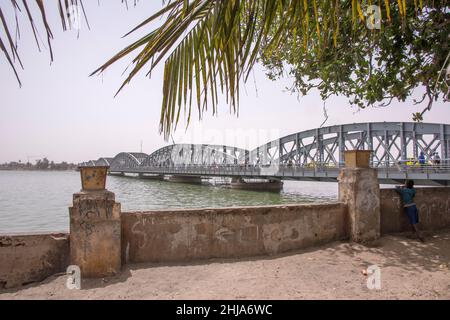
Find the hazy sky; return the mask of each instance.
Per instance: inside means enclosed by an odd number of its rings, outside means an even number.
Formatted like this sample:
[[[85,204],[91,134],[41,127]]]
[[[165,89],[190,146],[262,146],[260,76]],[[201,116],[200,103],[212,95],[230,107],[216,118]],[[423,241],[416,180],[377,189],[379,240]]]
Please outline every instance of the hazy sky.
[[[138,35],[122,39],[122,35],[162,6],[159,0],[141,0],[137,7],[126,11],[120,0],[103,1],[99,8],[96,1],[85,1],[91,28],[90,32],[83,24],[78,40],[76,31],[62,32],[56,6],[48,5],[49,17],[55,38],[53,45],[55,60],[50,67],[48,51],[38,52],[28,24],[23,24],[22,35],[19,49],[26,69],[20,72],[23,88],[19,87],[4,57],[0,55],[0,110],[0,162],[21,160],[26,161],[28,156],[45,156],[54,161],[64,161],[79,162],[104,156],[113,156],[122,151],[139,151],[142,140],[144,152],[150,153],[167,144],[159,133],[159,120],[162,95],[162,67],[155,70],[150,80],[141,74],[115,98],[113,96],[124,78],[122,74],[130,59],[114,66],[101,77],[87,77],[90,73]],[[251,149],[270,140],[292,133],[318,127],[324,120],[322,108],[323,103],[316,92],[297,100],[296,96],[285,92],[285,88],[291,84],[289,79],[273,82],[265,78],[263,69],[258,65],[242,92],[239,117],[230,114],[228,106],[221,104],[218,117],[207,116],[200,122],[194,117],[187,131],[183,122],[173,137],[176,143],[203,143],[226,144]],[[359,111],[351,107],[344,98],[330,98],[327,103],[329,118],[325,125],[377,121],[411,121],[412,113],[422,110],[423,106],[413,106],[412,99],[404,103],[393,102],[388,108],[371,108]],[[431,112],[426,113],[424,120],[428,122],[450,123],[449,103],[435,103]],[[417,92],[416,99],[421,95]]]

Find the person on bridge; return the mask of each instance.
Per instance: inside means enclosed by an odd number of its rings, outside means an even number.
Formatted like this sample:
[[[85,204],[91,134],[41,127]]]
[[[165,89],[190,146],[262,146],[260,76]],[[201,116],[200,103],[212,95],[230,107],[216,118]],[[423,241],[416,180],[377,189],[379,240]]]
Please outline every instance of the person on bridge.
[[[438,152],[435,152],[434,155],[434,163],[437,167],[438,165],[439,167],[440,163],[441,160]]]
[[[419,163],[422,168],[425,165],[426,161],[425,157],[424,152],[421,151],[419,157]]]
[[[414,180],[407,180],[405,186],[397,186],[396,189],[397,193],[399,193],[403,201],[404,210],[412,227],[413,233],[415,233],[421,242],[424,242],[424,239],[418,227],[419,219],[419,213],[416,205],[414,202],[414,198],[416,194],[416,190],[414,188]]]

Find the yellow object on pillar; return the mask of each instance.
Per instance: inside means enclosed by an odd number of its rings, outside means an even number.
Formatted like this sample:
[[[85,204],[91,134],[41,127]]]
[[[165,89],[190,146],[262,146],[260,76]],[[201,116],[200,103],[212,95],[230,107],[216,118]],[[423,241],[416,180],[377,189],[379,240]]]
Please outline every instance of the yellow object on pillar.
[[[369,168],[370,166],[370,156],[372,152],[371,150],[351,150],[349,151],[345,151],[344,153],[345,163],[345,167],[348,168]]]
[[[107,173],[109,168],[108,166],[86,166],[82,167],[79,167],[81,176],[82,186],[82,191],[96,191],[105,190]]]

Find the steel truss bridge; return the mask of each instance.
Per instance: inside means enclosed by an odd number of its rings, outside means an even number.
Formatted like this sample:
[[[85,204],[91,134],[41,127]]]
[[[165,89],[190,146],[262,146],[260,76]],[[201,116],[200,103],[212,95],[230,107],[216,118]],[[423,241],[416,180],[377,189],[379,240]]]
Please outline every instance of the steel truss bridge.
[[[81,166],[99,165],[109,165],[111,173],[150,175],[170,175],[212,177],[216,176],[229,177],[300,180],[335,181],[339,172],[339,168],[343,166],[344,150],[373,150],[371,157],[371,166],[377,169],[380,183],[398,183],[408,179],[415,179],[417,184],[450,185],[450,124],[389,122],[337,125],[298,132],[267,143],[251,151],[235,147],[222,145],[188,144],[175,144],[164,147],[150,154],[131,152],[121,152],[113,158],[102,158],[82,163]],[[425,164],[420,164],[418,160],[422,151],[425,157]],[[439,154],[440,161],[436,161],[436,154]]]

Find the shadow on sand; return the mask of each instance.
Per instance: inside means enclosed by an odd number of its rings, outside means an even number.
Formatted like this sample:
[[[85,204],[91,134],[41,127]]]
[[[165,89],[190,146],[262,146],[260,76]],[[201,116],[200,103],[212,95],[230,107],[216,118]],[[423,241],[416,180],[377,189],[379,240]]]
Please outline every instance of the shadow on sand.
[[[372,253],[384,259],[380,267],[400,267],[407,271],[436,271],[444,265],[446,268],[450,267],[450,228],[432,233],[425,232],[426,242],[422,243],[407,233],[402,233],[386,235],[373,243],[365,245],[344,241],[330,243],[301,250],[296,250],[269,256],[256,256],[244,258],[229,259],[215,258],[203,260],[167,263],[133,263],[123,266],[122,272],[118,275],[106,278],[92,279],[82,279],[81,290],[104,288],[119,283],[126,282],[135,270],[160,267],[200,266],[214,264],[231,264],[239,262],[263,260],[272,260],[290,256],[320,251],[324,254],[326,264],[339,264],[338,260],[332,260],[335,256],[346,257],[350,261],[366,253]],[[14,293],[25,289],[39,286],[54,281],[58,277],[68,277],[64,273],[51,276],[44,281],[10,289],[0,289],[0,293]],[[361,258],[357,260],[362,267],[374,264]],[[319,264],[325,261],[318,261]]]

